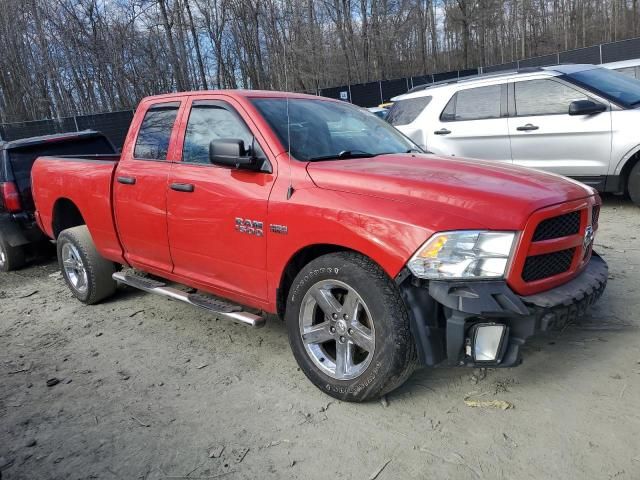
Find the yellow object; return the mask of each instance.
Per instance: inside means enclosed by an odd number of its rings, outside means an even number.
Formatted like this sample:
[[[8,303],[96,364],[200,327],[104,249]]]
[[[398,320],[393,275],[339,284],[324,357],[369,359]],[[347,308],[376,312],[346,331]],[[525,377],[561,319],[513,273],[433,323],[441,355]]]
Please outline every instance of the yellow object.
[[[393,104],[393,102],[387,102],[379,105],[379,108],[390,108]]]
[[[438,254],[442,249],[445,245],[448,239],[447,235],[441,235],[435,239],[435,241],[428,243],[423,250],[419,253],[418,257],[423,258],[436,258]]]

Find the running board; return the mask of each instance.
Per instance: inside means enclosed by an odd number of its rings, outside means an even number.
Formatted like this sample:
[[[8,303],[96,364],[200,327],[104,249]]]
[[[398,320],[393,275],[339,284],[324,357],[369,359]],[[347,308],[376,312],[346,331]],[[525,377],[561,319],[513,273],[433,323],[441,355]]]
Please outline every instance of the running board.
[[[242,307],[206,295],[198,294],[190,294],[168,286],[163,282],[128,274],[117,272],[111,276],[116,282],[130,286],[146,292],[160,295],[169,298],[183,302],[208,311],[223,319],[228,320],[258,328],[265,325],[265,319],[261,317],[248,312],[242,311]]]

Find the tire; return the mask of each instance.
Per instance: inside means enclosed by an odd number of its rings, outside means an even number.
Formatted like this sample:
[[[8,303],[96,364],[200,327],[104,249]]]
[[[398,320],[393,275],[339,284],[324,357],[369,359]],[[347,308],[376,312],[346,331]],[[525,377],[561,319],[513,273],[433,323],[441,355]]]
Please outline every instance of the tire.
[[[21,246],[13,247],[9,244],[7,239],[0,232],[0,271],[7,272],[22,268],[25,264],[25,249]]]
[[[67,229],[60,233],[57,243],[57,250],[58,262],[65,281],[75,297],[82,302],[89,305],[97,303],[114,294],[116,290],[117,284],[112,278],[113,273],[116,272],[116,264],[101,257],[97,251],[87,227],[83,225]]]
[[[632,200],[635,205],[640,206],[640,161],[638,161],[630,171],[627,183],[627,191],[631,200]]]
[[[410,332],[408,313],[396,285],[379,266],[364,256],[350,252],[340,252],[322,256],[310,262],[297,275],[289,291],[285,319],[290,343],[295,359],[307,377],[320,389],[329,395],[344,401],[359,402],[377,398],[400,386],[409,376],[416,366],[416,347]]]

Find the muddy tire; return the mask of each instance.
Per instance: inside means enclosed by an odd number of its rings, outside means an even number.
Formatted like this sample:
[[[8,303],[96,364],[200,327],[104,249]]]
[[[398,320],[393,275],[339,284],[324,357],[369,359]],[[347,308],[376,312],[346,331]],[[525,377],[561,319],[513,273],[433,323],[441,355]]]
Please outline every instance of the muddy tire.
[[[0,232],[0,272],[9,272],[23,267],[25,263],[25,252],[23,246],[12,247],[4,236]]]
[[[640,206],[640,161],[638,161],[630,171],[627,183],[627,191],[630,198],[636,206]]]
[[[415,343],[410,333],[408,313],[396,285],[379,266],[364,256],[349,252],[340,252],[319,257],[308,264],[297,275],[289,292],[285,317],[290,343],[294,356],[305,375],[322,391],[341,400],[358,402],[377,398],[400,386],[410,375],[416,364]]]
[[[86,226],[78,226],[60,232],[57,243],[57,253],[59,265],[66,283],[76,298],[85,304],[95,304],[112,295],[116,291],[117,283],[111,278],[116,269],[116,264],[101,257],[97,251],[90,234]]]

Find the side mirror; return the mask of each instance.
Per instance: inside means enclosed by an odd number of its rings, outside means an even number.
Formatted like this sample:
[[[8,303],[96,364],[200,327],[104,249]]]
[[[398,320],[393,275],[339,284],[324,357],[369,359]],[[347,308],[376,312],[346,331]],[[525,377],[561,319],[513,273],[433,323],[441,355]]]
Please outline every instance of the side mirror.
[[[569,107],[569,115],[575,116],[578,115],[590,115],[599,113],[603,112],[607,110],[607,106],[601,103],[590,100],[578,100],[572,102]]]
[[[238,168],[250,168],[257,165],[256,160],[252,153],[245,148],[244,141],[239,139],[217,139],[210,142],[209,147],[209,162],[215,165],[228,166]]]

